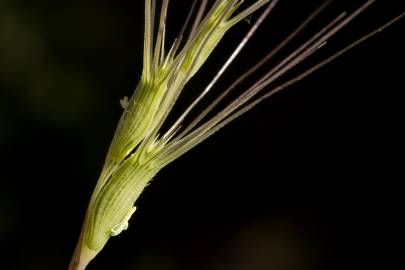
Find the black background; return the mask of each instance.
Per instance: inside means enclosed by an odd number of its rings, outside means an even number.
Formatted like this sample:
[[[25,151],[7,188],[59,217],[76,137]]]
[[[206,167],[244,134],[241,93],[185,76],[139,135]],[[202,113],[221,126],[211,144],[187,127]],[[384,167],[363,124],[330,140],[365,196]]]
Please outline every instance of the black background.
[[[111,240],[87,269],[135,269],[139,270],[226,269],[362,269],[372,265],[387,268],[396,256],[394,243],[399,236],[400,199],[403,163],[402,139],[403,105],[404,22],[401,21],[309,77],[263,103],[161,171],[137,202],[138,209],[127,231]],[[118,99],[130,95],[140,76],[143,33],[143,1],[41,1],[1,0],[0,5],[0,225],[1,269],[66,269],[78,237],[85,210],[121,111]],[[273,47],[323,1],[283,0],[216,88],[217,93]],[[335,37],[316,56],[282,79],[288,79],[404,11],[404,0],[393,1],[379,1]],[[194,92],[201,90],[250,26],[249,22],[243,22],[226,36],[222,44],[187,89]],[[278,60],[344,9],[351,11],[363,1],[337,1],[279,56]],[[174,0],[169,11],[169,41],[175,36],[185,16],[189,1]]]

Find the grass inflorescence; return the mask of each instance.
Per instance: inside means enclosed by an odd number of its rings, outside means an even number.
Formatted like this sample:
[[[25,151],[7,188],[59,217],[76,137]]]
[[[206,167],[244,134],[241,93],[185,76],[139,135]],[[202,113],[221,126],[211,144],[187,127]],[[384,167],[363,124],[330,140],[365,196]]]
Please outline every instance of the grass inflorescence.
[[[144,189],[156,174],[164,167],[206,139],[224,126],[252,108],[262,101],[305,77],[347,51],[403,17],[403,13],[382,27],[358,40],[337,53],[290,80],[274,85],[282,76],[323,47],[330,37],[334,35],[372,4],[375,0],[368,0],[351,14],[343,13],[338,15],[300,46],[294,50],[238,96],[217,112],[211,113],[238,86],[268,62],[332,2],[327,1],[317,9],[293,32],[258,63],[238,78],[195,116],[190,119],[190,114],[211,90],[215,84],[237,56],[264,20],[275,8],[278,0],[257,0],[247,5],[241,0],[216,0],[211,6],[207,0],[193,1],[191,9],[183,28],[170,46],[166,46],[167,16],[169,0],[162,0],[158,15],[155,0],[145,0],[145,19],[143,65],[142,76],[132,96],[121,100],[123,112],[113,139],[108,151],[103,169],[90,201],[79,241],[70,266],[71,270],[84,268],[103,248],[109,238],[119,234],[128,227],[128,222],[136,210],[135,203]],[[163,129],[173,108],[186,85],[199,71],[223,37],[232,27],[249,16],[260,8],[264,9],[244,37],[230,53],[228,58],[216,75],[182,113],[167,128]]]

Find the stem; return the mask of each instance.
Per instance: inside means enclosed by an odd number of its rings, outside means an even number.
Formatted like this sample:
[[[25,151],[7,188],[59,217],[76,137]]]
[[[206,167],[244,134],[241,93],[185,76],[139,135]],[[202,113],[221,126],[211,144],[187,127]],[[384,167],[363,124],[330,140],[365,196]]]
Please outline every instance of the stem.
[[[95,257],[97,253],[90,250],[84,245],[83,244],[83,240],[85,228],[87,221],[87,214],[86,214],[78,242],[75,249],[74,253],[70,262],[68,270],[85,270],[85,269],[91,260]]]

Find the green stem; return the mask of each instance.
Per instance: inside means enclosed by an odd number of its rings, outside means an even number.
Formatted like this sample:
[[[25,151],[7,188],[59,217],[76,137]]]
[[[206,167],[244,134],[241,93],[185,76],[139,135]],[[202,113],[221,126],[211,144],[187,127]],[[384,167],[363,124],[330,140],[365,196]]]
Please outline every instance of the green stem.
[[[90,250],[84,245],[83,241],[85,228],[87,221],[87,213],[86,215],[80,235],[80,236],[70,263],[68,270],[85,270],[85,269],[89,263],[96,255],[96,253]]]

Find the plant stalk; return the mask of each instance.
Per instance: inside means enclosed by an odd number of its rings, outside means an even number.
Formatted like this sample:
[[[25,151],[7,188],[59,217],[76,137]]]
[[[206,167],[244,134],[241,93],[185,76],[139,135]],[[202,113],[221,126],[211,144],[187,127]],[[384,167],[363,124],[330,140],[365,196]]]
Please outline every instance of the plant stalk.
[[[87,248],[83,241],[84,237],[85,225],[86,227],[87,221],[87,212],[86,215],[76,247],[74,253],[70,262],[68,270],[85,270],[90,261],[98,254],[92,251]]]

